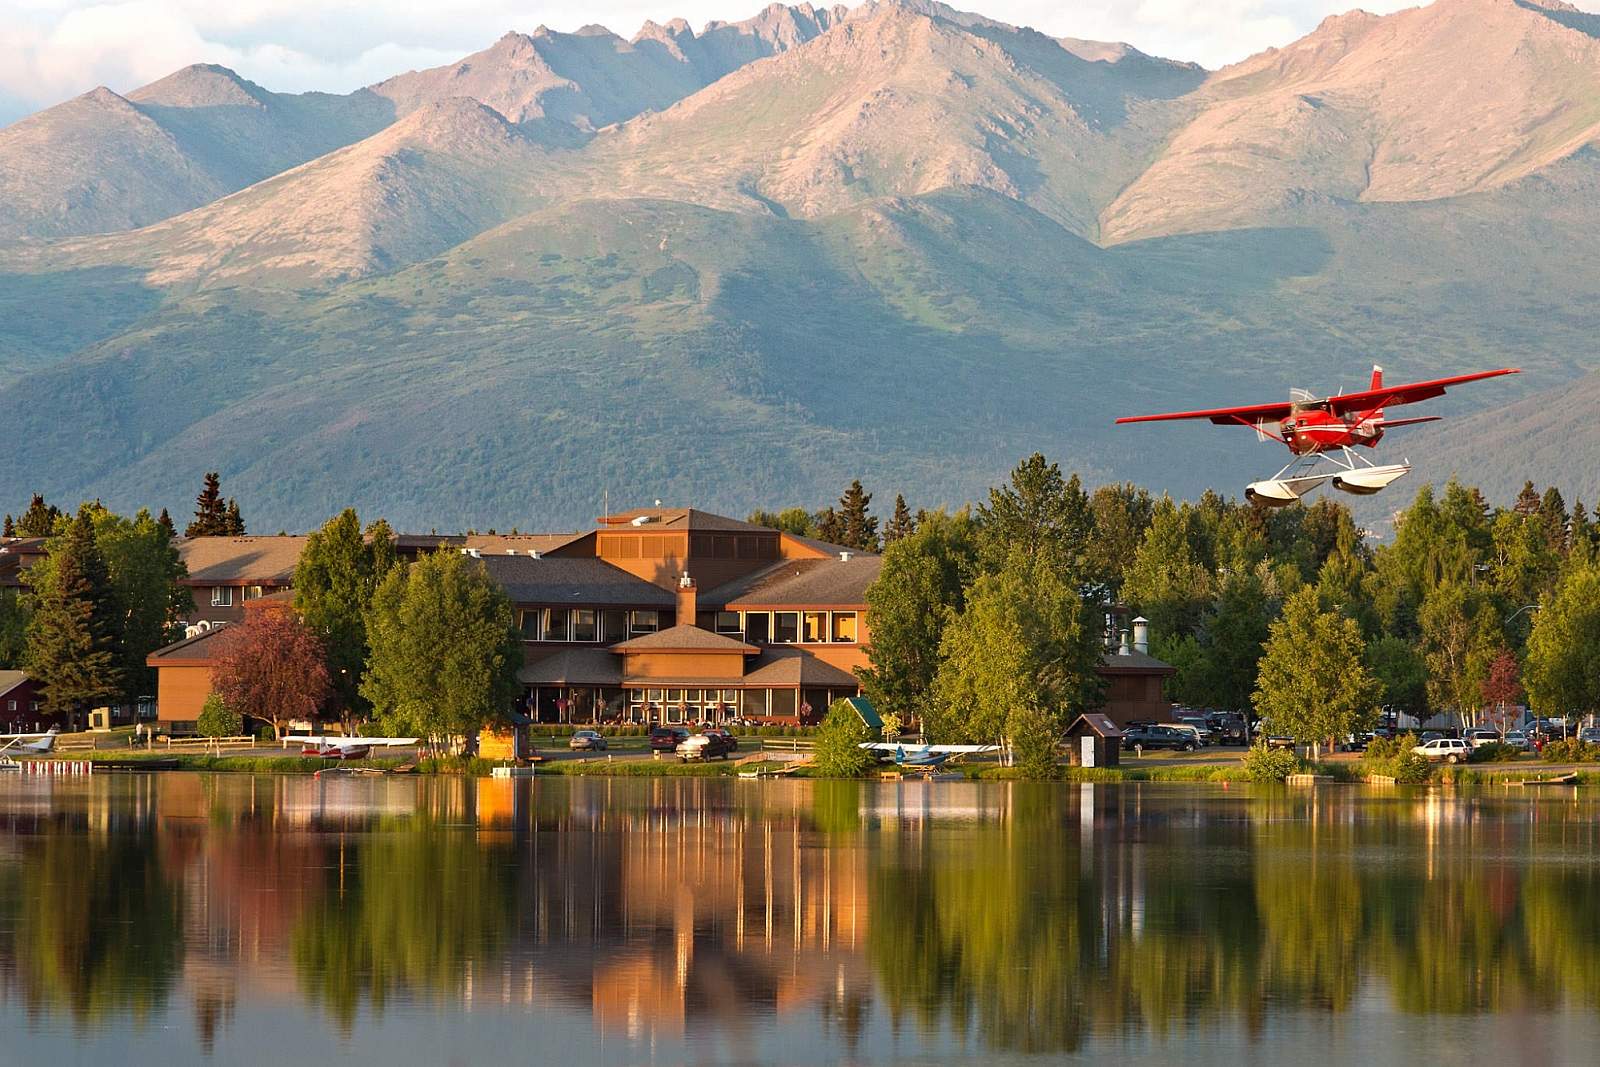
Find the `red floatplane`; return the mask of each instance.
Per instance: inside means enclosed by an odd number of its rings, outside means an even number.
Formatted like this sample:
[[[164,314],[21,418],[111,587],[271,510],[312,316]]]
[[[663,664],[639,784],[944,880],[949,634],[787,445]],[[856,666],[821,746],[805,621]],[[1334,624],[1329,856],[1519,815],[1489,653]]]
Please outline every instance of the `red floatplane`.
[[[1249,484],[1245,496],[1270,506],[1284,506],[1298,501],[1304,494],[1330,479],[1334,488],[1360,496],[1377,493],[1410,471],[1410,463],[1376,465],[1355,451],[1355,445],[1374,449],[1388,429],[1439,420],[1438,415],[1388,420],[1384,409],[1436,398],[1457,385],[1519,372],[1509,368],[1386,387],[1382,367],[1374,366],[1369,390],[1321,399],[1296,388],[1287,402],[1119,418],[1117,424],[1206,418],[1219,425],[1241,425],[1255,429],[1258,439],[1280,441],[1294,454],[1294,459],[1271,478]]]

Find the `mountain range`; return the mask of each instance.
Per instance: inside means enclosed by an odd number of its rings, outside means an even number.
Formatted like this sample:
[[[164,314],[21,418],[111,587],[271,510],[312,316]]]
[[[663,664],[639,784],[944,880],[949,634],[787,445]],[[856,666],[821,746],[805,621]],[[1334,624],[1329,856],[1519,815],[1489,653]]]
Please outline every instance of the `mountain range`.
[[[480,53],[344,95],[272,93],[219,66],[192,66],[124,97],[101,87],[0,130],[0,396],[11,463],[0,465],[0,498],[25,502],[27,492],[177,508],[210,468],[270,526],[307,527],[348,502],[406,525],[554,527],[589,519],[606,500],[669,498],[722,509],[827,501],[852,477],[925,505],[968,500],[1035,449],[1096,480],[1130,478],[1185,494],[1213,485],[1233,493],[1284,462],[1247,435],[1210,427],[1110,427],[1112,415],[1274,399],[1291,387],[1358,388],[1375,361],[1394,379],[1518,364],[1528,373],[1437,401],[1439,414],[1479,414],[1393,435],[1383,452],[1416,462],[1415,482],[1459,473],[1503,496],[1529,477],[1595,501],[1600,435],[1582,415],[1600,392],[1593,297],[1600,274],[1600,18],[1553,0],[1448,0],[1382,17],[1359,12],[1330,18],[1305,38],[1213,73],[1116,43],[1053,37],[922,0],[847,8],[772,7],[741,23],[647,25],[630,41],[600,28],[508,34]],[[1368,517],[1403,502],[1399,489],[1363,504]]]

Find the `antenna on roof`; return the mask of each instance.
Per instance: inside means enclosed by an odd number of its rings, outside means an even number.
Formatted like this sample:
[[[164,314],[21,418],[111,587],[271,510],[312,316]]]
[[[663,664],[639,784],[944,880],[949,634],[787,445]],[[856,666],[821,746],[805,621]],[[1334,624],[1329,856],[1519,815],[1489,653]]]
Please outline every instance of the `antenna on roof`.
[[[658,498],[654,500],[654,506],[659,509],[662,505],[662,500]]]

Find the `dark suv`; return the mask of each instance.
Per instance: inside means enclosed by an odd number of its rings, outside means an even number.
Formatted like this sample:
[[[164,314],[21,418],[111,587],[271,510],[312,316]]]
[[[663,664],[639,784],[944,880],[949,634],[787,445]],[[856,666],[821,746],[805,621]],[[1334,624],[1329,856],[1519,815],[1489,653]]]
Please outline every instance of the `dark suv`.
[[[649,747],[652,752],[675,752],[679,744],[690,736],[688,730],[678,727],[659,726],[652,729],[649,738]]]
[[[1192,733],[1158,725],[1130,727],[1124,734],[1123,749],[1138,752],[1148,749],[1168,749],[1176,751],[1193,752],[1197,747]]]

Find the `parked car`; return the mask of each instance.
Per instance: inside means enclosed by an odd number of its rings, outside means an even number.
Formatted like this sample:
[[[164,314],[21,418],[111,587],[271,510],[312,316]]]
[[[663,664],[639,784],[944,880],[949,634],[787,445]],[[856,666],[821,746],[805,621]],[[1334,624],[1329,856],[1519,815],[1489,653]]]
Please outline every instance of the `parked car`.
[[[1153,724],[1147,726],[1131,727],[1124,732],[1123,749],[1141,752],[1145,749],[1167,749],[1176,751],[1193,752],[1198,746],[1193,734],[1171,727]]]
[[[1481,728],[1477,728],[1466,731],[1464,737],[1474,749],[1490,744],[1498,744],[1501,739],[1499,734],[1493,729]]]
[[[1586,727],[1579,731],[1578,737],[1579,741],[1586,744],[1600,745],[1600,727]]]
[[[729,752],[738,751],[739,745],[738,737],[726,729],[719,727],[708,727],[703,732],[707,734],[715,734],[723,738]]]
[[[652,752],[675,752],[679,744],[690,736],[686,728],[661,726],[652,729],[649,738],[649,747]]]
[[[1465,762],[1469,759],[1472,751],[1472,745],[1464,739],[1439,737],[1413,747],[1414,753],[1434,762],[1442,761],[1453,764]]]
[[[1351,752],[1365,751],[1375,735],[1370,732],[1359,732],[1348,735],[1340,745],[1344,751]]]
[[[1193,722],[1186,720],[1180,720],[1174,723],[1159,724],[1165,728],[1181,732],[1193,738],[1196,748],[1203,747],[1209,743],[1208,734]]]
[[[721,731],[709,731],[687,737],[676,746],[676,753],[681,763],[693,760],[709,760],[715,758],[727,759],[733,750],[733,744],[731,736]]]
[[[1530,743],[1526,734],[1521,731],[1510,731],[1505,735],[1504,744],[1508,746],[1524,752],[1528,751],[1530,747]]]
[[[593,730],[581,730],[574,733],[569,741],[569,749],[576,751],[605,751],[608,747],[608,743],[606,738],[598,732]]]
[[[1217,712],[1208,715],[1208,721],[1217,737],[1216,743],[1223,745],[1245,745],[1247,741],[1247,732],[1243,716],[1237,713]]]
[[[1202,744],[1208,745],[1216,743],[1221,739],[1209,721],[1202,716],[1190,715],[1179,715],[1174,717],[1174,722],[1167,725],[1175,725],[1194,729]]]

